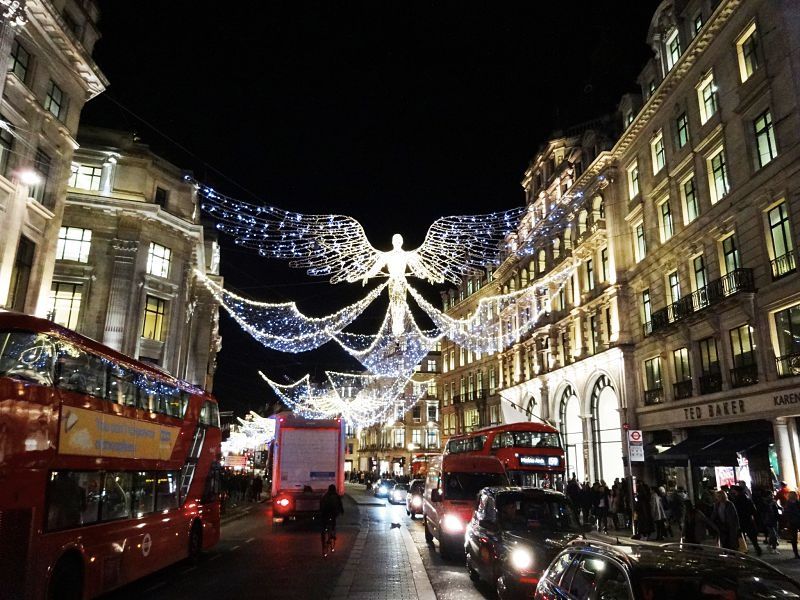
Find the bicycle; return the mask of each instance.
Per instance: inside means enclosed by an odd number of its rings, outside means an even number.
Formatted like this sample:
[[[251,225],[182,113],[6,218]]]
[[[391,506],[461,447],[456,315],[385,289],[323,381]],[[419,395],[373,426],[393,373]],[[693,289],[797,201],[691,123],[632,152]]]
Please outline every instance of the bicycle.
[[[327,557],[329,553],[335,552],[336,534],[335,519],[331,518],[326,518],[321,535],[323,557]]]

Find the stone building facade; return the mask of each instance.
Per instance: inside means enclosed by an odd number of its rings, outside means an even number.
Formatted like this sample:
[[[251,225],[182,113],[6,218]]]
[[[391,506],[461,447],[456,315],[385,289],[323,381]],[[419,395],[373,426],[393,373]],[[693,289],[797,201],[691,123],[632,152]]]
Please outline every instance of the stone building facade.
[[[12,31],[3,26],[0,60],[9,67],[2,86],[2,100],[0,104],[0,219],[3,223],[0,239],[0,307],[44,316],[46,312],[58,235],[65,204],[66,186],[73,154],[78,145],[76,138],[81,111],[84,103],[103,92],[108,82],[91,57],[94,46],[99,36],[97,25],[99,14],[96,3],[91,0],[28,0],[26,8],[27,24]]]
[[[76,151],[71,167],[63,219],[57,237],[55,269],[44,312],[54,321],[74,329],[128,355],[158,365],[175,376],[211,390],[216,357],[221,345],[218,329],[219,304],[201,280],[206,276],[221,284],[219,276],[219,250],[214,229],[206,229],[200,221],[200,209],[194,185],[184,180],[185,172],[155,154],[132,133],[87,127],[80,129],[80,149]]]

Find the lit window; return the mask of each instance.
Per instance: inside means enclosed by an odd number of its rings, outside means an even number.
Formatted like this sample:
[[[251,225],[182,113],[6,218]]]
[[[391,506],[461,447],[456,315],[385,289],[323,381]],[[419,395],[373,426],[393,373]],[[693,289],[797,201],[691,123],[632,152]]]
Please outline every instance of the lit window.
[[[743,33],[738,39],[736,43],[738,62],[739,66],[741,81],[745,82],[760,66],[758,54],[758,37],[755,23],[752,23]]]
[[[634,161],[627,169],[629,200],[635,198],[639,193],[639,181],[638,162]]]
[[[689,134],[687,113],[683,112],[676,120],[676,139],[678,148],[683,148],[689,142]]]
[[[65,327],[72,329],[76,329],[78,325],[78,320],[82,297],[83,286],[79,284],[68,283],[53,281],[51,290],[49,318],[54,322]]]
[[[700,83],[697,88],[698,99],[700,111],[701,123],[704,124],[717,112],[718,106],[718,102],[717,87],[714,78],[713,73],[709,73]]]
[[[754,133],[756,142],[757,158],[757,163],[758,167],[763,167],[777,157],[777,149],[771,113],[767,110],[757,117],[754,121]]]
[[[102,172],[102,167],[80,164],[73,164],[71,170],[71,176],[68,183],[69,187],[88,190],[92,190],[96,191],[100,189],[101,176]]]
[[[687,224],[695,220],[699,216],[699,211],[696,186],[694,176],[692,175],[683,181],[681,185],[681,193],[684,210],[684,222]]]
[[[658,390],[662,388],[660,357],[656,357],[645,361],[645,370],[646,390],[649,391]]]
[[[677,302],[681,297],[681,292],[680,281],[679,276],[677,271],[673,271],[667,275],[668,284],[668,288],[669,295],[668,300],[672,303]]]
[[[659,131],[656,136],[651,142],[651,153],[653,172],[655,174],[662,170],[665,165],[665,153],[663,139],[663,135],[661,131]]]
[[[51,157],[41,149],[37,149],[34,161],[33,169],[39,176],[40,182],[30,186],[28,192],[30,197],[34,198],[36,201],[45,206],[51,206],[52,202],[52,195],[48,193],[49,178],[52,161]]]
[[[604,247],[601,251],[601,275],[603,281],[608,281],[608,268],[609,264],[608,255],[608,249]]]
[[[677,28],[673,28],[666,38],[666,55],[667,71],[671,70],[681,56],[681,51],[680,40]]]
[[[624,124],[626,128],[633,122],[634,118],[634,112],[630,109],[626,114],[624,120]]]
[[[697,13],[692,22],[692,26],[693,38],[697,35],[703,26],[704,23],[702,13]]]
[[[785,201],[769,210],[767,216],[771,243],[770,252],[772,256],[772,262],[773,276],[777,278],[792,272],[796,269],[796,265],[793,250],[793,242],[790,230],[789,217]]]
[[[62,118],[65,106],[65,99],[64,94],[60,87],[54,82],[51,79],[49,89],[45,99],[44,106],[45,109],[58,119],[63,120]]]
[[[91,244],[92,230],[73,227],[60,227],[56,255],[56,260],[70,260],[84,263],[88,262],[88,258]]]
[[[664,200],[659,206],[660,220],[660,225],[661,241],[664,242],[670,239],[674,234],[672,217],[668,200]]]
[[[731,235],[722,240],[723,267],[726,275],[736,271],[740,266],[740,258],[734,235]]]
[[[729,181],[724,151],[721,147],[709,157],[707,162],[709,175],[711,198],[712,204],[717,202],[723,198],[729,192]]]
[[[147,265],[146,269],[147,273],[156,276],[166,278],[169,276],[170,263],[171,259],[171,250],[155,243],[151,243],[149,248]]]
[[[655,79],[651,79],[648,84],[646,97],[649,98],[652,96],[656,89],[656,83]]]
[[[164,341],[164,325],[166,301],[153,296],[147,295],[146,300],[142,333],[143,338],[154,340],[159,342]]]
[[[693,259],[694,283],[696,291],[705,288],[708,282],[707,277],[707,272],[704,260],[703,255],[699,255]]]
[[[650,293],[649,289],[642,290],[642,302],[641,306],[642,310],[642,319],[643,323],[647,323],[651,321],[651,306]]]
[[[587,289],[592,291],[595,287],[593,259],[592,261],[591,259],[586,261],[586,277]]]
[[[647,248],[643,222],[640,222],[634,226],[634,232],[635,254],[636,262],[639,262],[644,259],[647,253]]]
[[[688,349],[684,347],[673,351],[673,362],[674,362],[676,382],[688,381],[691,380],[691,374]]]
[[[10,162],[10,158],[13,151],[14,139],[12,132],[10,130],[11,126],[10,124],[5,128],[0,128],[0,174],[7,175]],[[9,122],[0,114],[0,120],[7,124]]]
[[[9,71],[14,73],[18,77],[20,81],[25,82],[26,80],[30,62],[30,55],[21,45],[18,40],[14,40],[11,51],[9,63]]]

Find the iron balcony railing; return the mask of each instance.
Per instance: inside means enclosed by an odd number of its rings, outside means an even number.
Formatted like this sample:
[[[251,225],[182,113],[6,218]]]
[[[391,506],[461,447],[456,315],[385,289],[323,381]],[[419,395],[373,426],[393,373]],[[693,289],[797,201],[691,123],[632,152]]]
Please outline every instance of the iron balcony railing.
[[[731,386],[735,388],[748,386],[758,383],[758,373],[756,364],[749,364],[736,367],[730,370],[731,378]]]
[[[673,391],[675,400],[685,399],[691,397],[693,392],[692,387],[692,379],[681,381],[673,384]]]
[[[722,380],[721,373],[713,372],[708,372],[701,375],[699,379],[700,389],[700,394],[707,394],[721,391],[722,387]]]
[[[778,257],[771,261],[772,275],[773,279],[775,280],[779,279],[796,271],[796,260],[793,252],[788,253]]]
[[[697,312],[721,302],[728,297],[741,292],[755,292],[752,269],[736,269],[692,293],[661,309],[652,313],[651,320],[643,324],[643,335],[647,336],[664,329],[674,323],[682,320]]]
[[[800,352],[780,356],[776,358],[778,375],[781,377],[788,377],[800,375]]]
[[[644,401],[645,405],[651,405],[663,403],[665,399],[663,387],[659,387],[644,391]]]

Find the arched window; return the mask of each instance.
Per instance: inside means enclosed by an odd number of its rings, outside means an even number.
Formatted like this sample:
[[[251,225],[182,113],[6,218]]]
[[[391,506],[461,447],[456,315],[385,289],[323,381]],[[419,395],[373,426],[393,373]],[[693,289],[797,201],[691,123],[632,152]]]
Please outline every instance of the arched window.
[[[566,469],[568,479],[574,474],[579,482],[583,482],[587,476],[584,458],[584,448],[585,442],[584,438],[583,423],[580,414],[580,403],[572,386],[567,385],[560,397],[559,415],[560,419],[560,429],[567,462]]]
[[[569,226],[565,228],[563,235],[563,244],[564,250],[571,250],[571,229]]]
[[[557,260],[560,256],[561,242],[560,238],[557,238],[553,240],[553,258]]]
[[[579,212],[578,219],[578,226],[577,230],[579,235],[581,235],[586,232],[587,227],[588,213],[584,208]]]
[[[618,396],[609,378],[605,375],[601,375],[595,383],[592,389],[590,399],[592,414],[592,421],[594,449],[595,479],[603,479],[607,482],[615,479],[624,477],[624,469],[622,459],[623,453]]]
[[[521,289],[527,287],[529,282],[529,276],[528,269],[526,268],[522,268],[520,272],[520,287]]]
[[[537,263],[538,273],[541,274],[545,272],[547,267],[546,260],[546,253],[544,249],[540,249],[537,254]]]
[[[604,200],[602,196],[598,195],[593,198],[593,219],[604,219],[605,217]]]
[[[516,276],[514,276],[510,279],[509,284],[509,291],[512,292],[516,291],[517,287],[517,280]]]

